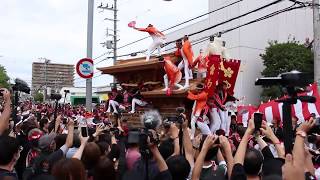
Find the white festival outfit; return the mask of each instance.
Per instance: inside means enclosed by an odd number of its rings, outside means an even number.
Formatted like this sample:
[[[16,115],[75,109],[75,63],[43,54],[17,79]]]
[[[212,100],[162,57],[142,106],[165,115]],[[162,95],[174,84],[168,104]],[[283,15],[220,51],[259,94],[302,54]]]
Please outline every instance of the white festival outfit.
[[[153,42],[149,47],[146,54],[147,55],[146,60],[147,61],[151,60],[150,59],[151,54],[157,49],[158,54],[160,57],[161,53],[161,46],[165,44],[165,38],[161,36],[155,35],[157,34],[153,34],[151,35],[150,33],[150,35],[153,40]]]
[[[226,135],[228,135],[227,132],[229,131],[228,124],[230,125],[230,118],[228,121],[228,111],[224,108],[220,108],[217,106],[211,106],[210,111],[211,124],[210,127],[212,133],[214,133],[219,129],[223,129],[226,133]],[[224,58],[229,59],[229,55],[225,47],[223,47],[223,43],[221,39],[218,37],[214,37],[214,41],[209,43],[205,53],[206,56],[215,55],[219,55],[221,59]],[[222,105],[224,105],[224,98],[220,96]]]
[[[158,54],[160,57],[161,53],[161,45],[162,47],[165,43],[165,35],[161,32],[156,29],[156,28],[151,25],[150,25],[146,28],[135,28],[136,30],[149,33],[149,34],[153,40],[153,42],[149,47],[146,53],[146,61],[149,61],[150,59],[151,54],[157,49],[158,50]]]
[[[131,104],[131,108],[132,108],[130,112],[128,113],[135,113],[135,109],[136,105],[143,107],[147,105],[148,104],[147,102],[143,100],[143,97],[140,92],[140,89],[137,89],[135,93],[131,96],[133,97]]]

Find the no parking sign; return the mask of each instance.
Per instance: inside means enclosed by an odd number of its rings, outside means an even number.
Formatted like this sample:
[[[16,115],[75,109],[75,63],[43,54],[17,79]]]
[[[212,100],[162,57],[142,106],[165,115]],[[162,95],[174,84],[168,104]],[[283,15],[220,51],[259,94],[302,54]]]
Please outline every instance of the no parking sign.
[[[83,78],[88,79],[93,77],[93,60],[89,58],[84,58],[80,60],[79,60],[76,66],[76,71],[79,76]]]

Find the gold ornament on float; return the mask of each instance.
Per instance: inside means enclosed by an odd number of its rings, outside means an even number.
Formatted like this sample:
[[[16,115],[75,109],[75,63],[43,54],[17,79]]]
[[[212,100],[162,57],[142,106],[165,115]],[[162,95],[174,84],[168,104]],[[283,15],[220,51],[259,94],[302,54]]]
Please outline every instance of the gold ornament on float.
[[[215,70],[215,69],[214,65],[211,65],[210,70],[210,75],[213,75]]]
[[[227,86],[227,89],[231,88],[231,84],[226,80],[222,82],[224,82]]]

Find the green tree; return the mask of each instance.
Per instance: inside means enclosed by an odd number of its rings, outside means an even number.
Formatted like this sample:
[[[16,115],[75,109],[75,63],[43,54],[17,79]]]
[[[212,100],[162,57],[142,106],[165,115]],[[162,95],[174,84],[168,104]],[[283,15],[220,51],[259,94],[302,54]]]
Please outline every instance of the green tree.
[[[1,65],[0,66],[0,87],[3,88],[3,87],[5,88],[9,88],[10,84],[9,83],[10,78],[8,76],[5,68]]]
[[[42,93],[38,92],[36,94],[35,92],[34,99],[36,102],[43,102],[44,98],[44,95]]]
[[[273,77],[277,76],[282,73],[294,70],[299,70],[297,71],[313,74],[314,69],[313,66],[313,52],[303,44],[299,44],[298,41],[293,40],[285,43],[279,43],[276,41],[269,42],[269,45],[266,49],[265,53],[260,55],[262,57],[265,68],[262,72],[263,77]],[[266,101],[264,100],[273,99],[281,96],[281,87],[277,86],[270,87],[264,87],[261,97],[261,100]],[[313,82],[313,79],[310,79],[310,83]]]

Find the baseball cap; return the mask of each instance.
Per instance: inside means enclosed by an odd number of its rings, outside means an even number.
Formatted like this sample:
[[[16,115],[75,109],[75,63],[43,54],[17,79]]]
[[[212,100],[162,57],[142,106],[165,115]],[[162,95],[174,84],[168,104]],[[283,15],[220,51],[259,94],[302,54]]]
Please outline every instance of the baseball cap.
[[[54,140],[56,136],[56,134],[54,133],[49,133],[51,134],[47,134],[43,136],[39,139],[39,143],[37,144],[39,144],[39,148],[41,149],[45,149],[49,147],[50,145]]]
[[[32,129],[31,131],[29,131],[28,135],[28,139],[29,141],[33,140],[37,140],[41,138],[42,137],[44,133],[39,129],[37,128]]]

